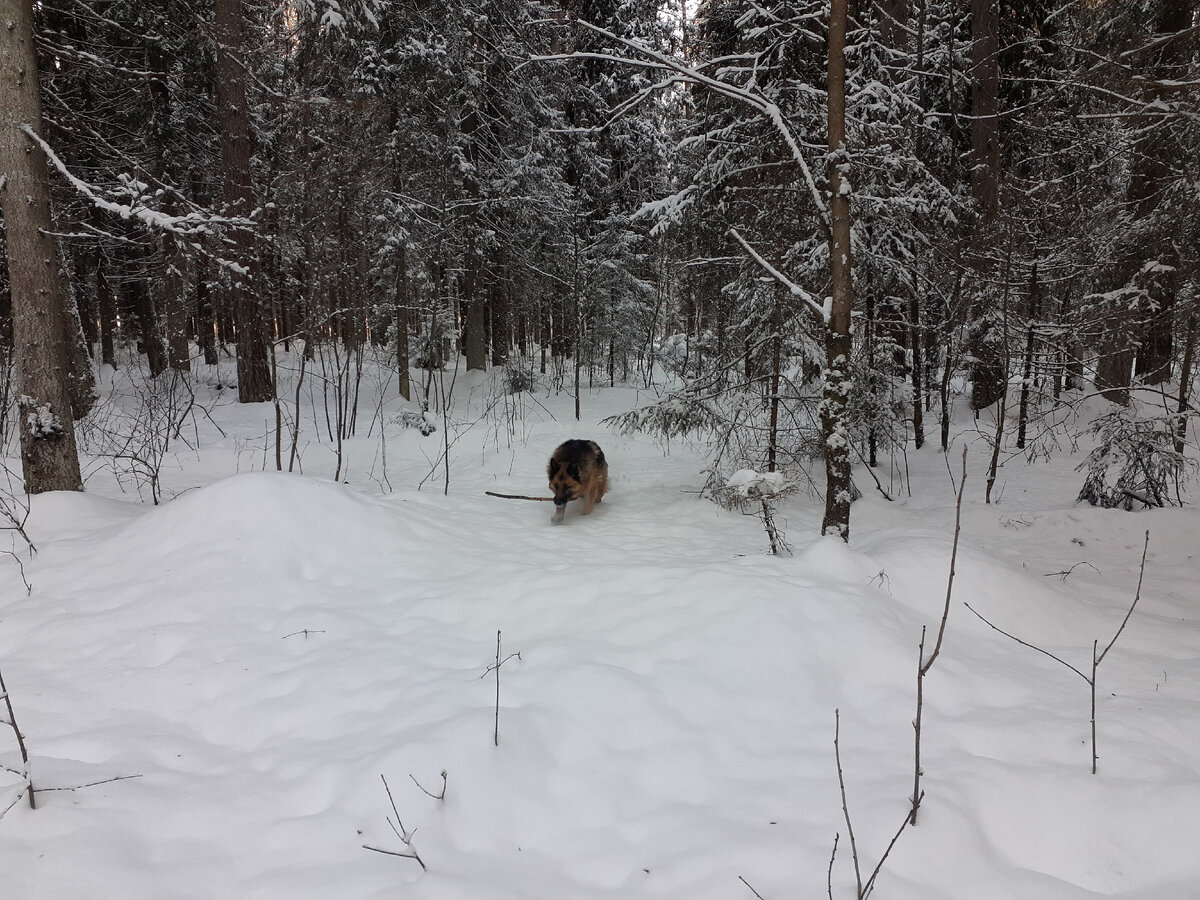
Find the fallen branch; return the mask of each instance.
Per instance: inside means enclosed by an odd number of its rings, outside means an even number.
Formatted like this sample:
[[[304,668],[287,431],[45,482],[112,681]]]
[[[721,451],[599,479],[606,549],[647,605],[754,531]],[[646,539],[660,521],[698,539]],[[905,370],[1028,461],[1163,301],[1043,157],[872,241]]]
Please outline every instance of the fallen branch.
[[[523,495],[504,494],[490,491],[485,491],[486,495],[500,498],[509,499],[549,502],[555,499],[552,497],[535,497]]]

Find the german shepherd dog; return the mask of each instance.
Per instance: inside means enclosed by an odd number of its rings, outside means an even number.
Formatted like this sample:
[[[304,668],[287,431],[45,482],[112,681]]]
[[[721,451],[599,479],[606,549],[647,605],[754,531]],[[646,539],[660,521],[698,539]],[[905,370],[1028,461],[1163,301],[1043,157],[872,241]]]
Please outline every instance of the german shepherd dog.
[[[595,504],[601,501],[607,489],[608,466],[603,451],[595,442],[573,439],[560,444],[551,456],[548,467],[549,486],[554,495],[555,511],[552,520],[552,524],[561,524],[565,515],[566,504],[571,500],[584,499],[583,515],[591,514]]]

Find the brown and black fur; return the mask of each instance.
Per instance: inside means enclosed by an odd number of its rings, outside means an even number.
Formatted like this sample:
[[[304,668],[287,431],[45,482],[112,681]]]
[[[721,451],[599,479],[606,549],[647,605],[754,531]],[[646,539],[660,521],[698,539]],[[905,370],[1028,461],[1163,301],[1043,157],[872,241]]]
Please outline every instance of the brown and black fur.
[[[603,451],[595,442],[573,439],[561,444],[551,456],[548,467],[549,486],[554,495],[555,512],[552,521],[556,525],[563,521],[566,505],[571,500],[584,499],[582,514],[586,515],[592,512],[594,505],[601,501],[607,489],[608,466]]]

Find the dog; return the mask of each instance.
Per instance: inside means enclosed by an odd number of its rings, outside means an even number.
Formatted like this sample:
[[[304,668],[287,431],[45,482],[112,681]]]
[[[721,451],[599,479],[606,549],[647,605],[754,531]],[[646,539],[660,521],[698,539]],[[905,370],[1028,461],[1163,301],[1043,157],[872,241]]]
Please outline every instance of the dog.
[[[549,486],[554,495],[555,511],[552,520],[552,524],[561,524],[565,515],[566,504],[571,500],[584,499],[583,515],[591,514],[595,504],[600,502],[607,490],[608,467],[603,451],[594,441],[571,439],[559,445],[551,456],[548,467]]]

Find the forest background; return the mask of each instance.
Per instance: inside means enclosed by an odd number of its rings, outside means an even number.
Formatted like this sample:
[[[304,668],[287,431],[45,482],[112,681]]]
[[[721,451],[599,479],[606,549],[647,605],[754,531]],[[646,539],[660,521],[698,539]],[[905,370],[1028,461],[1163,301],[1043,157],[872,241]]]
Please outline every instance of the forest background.
[[[990,2],[766,3],[708,0],[691,8],[638,0],[569,3],[286,0],[146,3],[117,0],[8,0],[3,83],[4,224],[10,277],[0,273],[4,436],[19,432],[28,491],[79,487],[75,421],[88,422],[95,365],[117,366],[120,347],[135,346],[149,386],[235,352],[240,402],[275,402],[279,468],[293,468],[299,415],[278,391],[280,355],[301,346],[298,377],[316,371],[337,397],[333,436],[353,434],[364,347],[390,349],[401,395],[435,419],[448,402],[434,373],[504,366],[516,390],[542,376],[578,396],[581,383],[654,383],[656,363],[677,380],[658,403],[618,416],[615,424],[669,435],[702,432],[713,439],[708,493],[720,495],[727,475],[744,467],[825,492],[824,531],[849,536],[852,462],[873,466],[933,440],[946,449],[953,402],[995,411],[993,469],[1007,443],[1034,458],[1059,440],[1047,422],[1093,387],[1115,405],[1094,424],[1100,442],[1081,483],[1081,498],[1112,507],[1183,502],[1196,337],[1198,108],[1197,8],[1192,0],[1122,3]],[[129,436],[84,428],[115,454]]]

